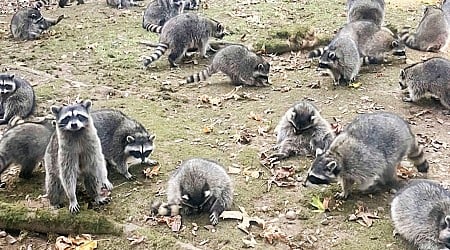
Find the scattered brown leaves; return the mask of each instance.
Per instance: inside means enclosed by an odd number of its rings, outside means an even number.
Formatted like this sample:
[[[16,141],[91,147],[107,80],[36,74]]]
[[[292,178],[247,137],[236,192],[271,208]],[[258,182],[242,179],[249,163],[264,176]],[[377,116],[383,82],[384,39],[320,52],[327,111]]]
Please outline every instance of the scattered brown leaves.
[[[131,236],[133,237],[129,237],[126,239],[130,241],[129,245],[137,245],[143,243],[146,238],[143,236]]]
[[[155,221],[158,223],[162,223],[167,224],[170,229],[174,232],[179,232],[181,228],[182,224],[181,223],[181,215],[177,215],[172,217],[170,216],[157,216],[147,217],[146,221],[150,220]]]
[[[294,186],[298,185],[296,180],[293,176],[295,175],[295,170],[294,166],[281,166],[274,168],[270,169],[272,176],[268,181],[268,190],[269,192],[273,183],[274,183],[279,187],[285,187]]]
[[[286,234],[280,231],[280,230],[277,226],[271,225],[268,226],[268,227],[264,229],[264,231],[259,235],[263,238],[270,244],[273,244],[275,241],[288,242],[288,239]]]
[[[250,144],[251,140],[251,138],[256,136],[256,134],[252,133],[250,129],[245,127],[241,129],[235,137],[236,137],[236,142],[240,144]]]
[[[256,224],[264,229],[265,227],[265,222],[264,220],[257,217],[250,217],[247,213],[244,207],[239,207],[240,211],[224,211],[220,216],[220,218],[225,219],[233,219],[242,220],[238,225],[237,227],[241,230],[247,234],[251,233],[249,231],[250,223],[256,223]]]
[[[157,165],[151,168],[149,167],[143,170],[143,173],[146,178],[150,178],[150,179],[155,176],[158,176],[159,175],[160,165]]]
[[[373,223],[373,219],[379,219],[377,212],[373,213],[368,210],[368,208],[360,204],[355,212],[355,213],[350,215],[348,220],[351,221],[355,221],[362,225],[362,226],[371,227]]]
[[[90,250],[97,249],[97,240],[93,240],[91,235],[87,234],[81,234],[83,235],[73,237],[71,236],[66,237],[64,236],[59,236],[56,240],[55,246],[56,250],[86,250]]]
[[[400,164],[397,167],[397,176],[403,179],[409,179],[413,178],[417,176],[417,173],[411,168],[409,168],[405,167]]]

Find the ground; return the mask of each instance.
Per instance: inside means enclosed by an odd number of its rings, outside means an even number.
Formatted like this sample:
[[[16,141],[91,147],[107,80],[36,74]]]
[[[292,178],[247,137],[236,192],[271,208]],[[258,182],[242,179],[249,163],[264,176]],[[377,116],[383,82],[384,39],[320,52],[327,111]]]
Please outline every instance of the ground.
[[[293,157],[280,165],[295,167],[298,181],[296,186],[267,188],[267,181],[271,176],[270,170],[260,165],[260,153],[271,149],[275,142],[273,128],[287,109],[295,102],[306,98],[317,105],[326,119],[344,126],[360,113],[382,110],[394,112],[408,120],[426,151],[431,167],[428,177],[449,186],[450,142],[450,119],[438,101],[427,99],[414,104],[403,102],[398,80],[400,69],[406,65],[401,63],[363,68],[357,80],[358,87],[333,87],[329,77],[319,76],[315,70],[317,64],[306,60],[307,51],[264,56],[271,64],[271,87],[259,88],[244,87],[236,90],[237,98],[225,98],[235,88],[224,75],[216,74],[207,81],[198,84],[182,85],[184,78],[204,68],[208,60],[195,57],[176,69],[170,69],[166,54],[146,70],[142,65],[142,57],[150,54],[153,49],[138,43],[142,40],[157,42],[158,37],[141,29],[143,7],[119,10],[107,7],[105,1],[87,0],[85,5],[72,5],[62,9],[55,5],[43,12],[44,16],[55,18],[63,13],[67,17],[40,40],[23,42],[14,41],[9,37],[9,22],[12,14],[6,10],[0,17],[0,71],[11,71],[29,80],[37,92],[38,116],[47,114],[51,105],[65,103],[79,97],[93,100],[95,108],[117,108],[142,123],[148,130],[156,135],[156,148],[152,157],[159,162],[160,174],[152,179],[145,178],[142,172],[147,166],[133,166],[130,171],[137,176],[137,181],[128,181],[114,172],[109,173],[114,186],[111,203],[96,210],[131,228],[123,236],[95,235],[96,239],[106,239],[99,242],[99,249],[130,249],[128,237],[145,237],[145,241],[131,247],[138,249],[171,249],[176,241],[191,244],[202,249],[234,249],[243,247],[244,232],[236,228],[237,220],[222,220],[212,233],[202,227],[208,224],[207,215],[183,218],[184,230],[177,234],[164,225],[154,225],[145,221],[149,213],[150,203],[159,194],[163,193],[170,174],[182,160],[192,157],[203,157],[217,160],[227,169],[232,166],[241,170],[241,174],[232,174],[235,190],[233,211],[243,207],[250,216],[260,217],[289,237],[289,243],[276,240],[272,245],[258,235],[264,230],[254,224],[250,230],[257,243],[255,249],[286,249],[290,247],[302,249],[408,249],[404,241],[392,236],[393,227],[389,215],[390,192],[368,196],[355,192],[348,200],[324,213],[316,213],[310,203],[313,197],[329,197],[339,190],[338,185],[316,188],[306,188],[300,185],[311,163],[311,157]],[[329,36],[346,22],[344,0],[286,1],[277,0],[229,1],[202,1],[201,13],[223,22],[230,35],[224,39],[252,46],[272,32],[293,25],[301,25],[315,30],[318,35]],[[31,180],[20,180],[14,171],[5,172],[2,177],[8,180],[7,188],[0,191],[0,201],[16,202],[41,199],[45,174],[41,166]],[[386,1],[386,23],[398,28],[406,25],[415,26],[420,20],[422,2],[410,0]],[[21,241],[9,245],[0,237],[0,248],[17,249],[33,244],[32,249],[47,249],[54,243],[56,236],[22,232],[8,232]],[[370,228],[348,219],[361,205],[379,216]],[[434,54],[407,50],[407,64],[437,55],[447,57],[447,53]],[[289,210],[296,211],[297,219],[288,221],[284,214]],[[195,222],[200,227],[196,236],[191,232]],[[250,143],[239,143],[242,136],[250,138]],[[86,201],[82,201],[82,212],[87,209]]]

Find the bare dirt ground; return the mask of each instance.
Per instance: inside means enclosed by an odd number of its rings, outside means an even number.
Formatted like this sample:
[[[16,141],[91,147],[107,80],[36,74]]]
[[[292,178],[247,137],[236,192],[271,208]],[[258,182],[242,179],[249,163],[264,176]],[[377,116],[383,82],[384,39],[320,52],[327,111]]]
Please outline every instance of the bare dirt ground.
[[[404,242],[392,236],[393,228],[389,217],[389,203],[393,195],[386,193],[369,196],[355,193],[346,201],[330,207],[331,211],[324,213],[316,213],[310,203],[314,197],[330,197],[340,188],[336,185],[318,188],[304,188],[298,181],[295,186],[279,188],[273,185],[269,192],[266,184],[271,175],[270,171],[260,165],[260,153],[271,149],[275,142],[272,130],[286,110],[295,102],[306,98],[317,105],[325,118],[344,126],[360,113],[382,110],[394,112],[408,120],[426,150],[431,167],[428,177],[449,186],[450,142],[450,119],[438,101],[426,99],[414,104],[403,102],[398,80],[400,69],[407,65],[399,63],[363,68],[357,80],[359,87],[333,87],[330,78],[319,76],[315,70],[316,64],[306,61],[306,52],[264,56],[271,64],[271,88],[241,88],[236,91],[236,98],[226,98],[235,88],[224,75],[218,74],[205,82],[193,85],[180,85],[185,77],[202,69],[209,61],[195,58],[175,69],[170,69],[166,55],[148,69],[142,68],[142,56],[149,55],[153,49],[137,43],[142,40],[158,41],[157,35],[146,33],[141,27],[143,6],[121,11],[107,7],[105,1],[88,0],[84,5],[74,5],[61,9],[55,5],[43,12],[45,16],[55,18],[63,13],[66,18],[41,39],[36,41],[18,42],[9,38],[9,22],[12,14],[6,10],[0,17],[0,70],[13,72],[29,80],[34,85],[38,99],[38,115],[47,115],[50,105],[64,103],[77,97],[93,99],[95,108],[117,108],[141,122],[150,131],[156,134],[156,149],[152,158],[159,161],[161,168],[159,176],[148,179],[141,173],[145,166],[132,167],[131,172],[138,177],[136,181],[125,181],[123,177],[113,172],[109,176],[115,187],[112,193],[112,202],[97,211],[131,227],[122,237],[98,235],[100,249],[177,249],[174,242],[188,243],[202,249],[236,249],[244,246],[243,239],[247,235],[236,227],[236,220],[222,220],[213,232],[202,227],[208,224],[207,215],[183,218],[184,229],[176,235],[166,225],[152,225],[146,221],[151,201],[164,191],[169,176],[181,160],[198,156],[217,160],[227,169],[231,166],[241,169],[241,173],[231,175],[235,185],[234,211],[243,206],[249,215],[264,219],[267,227],[277,227],[281,235],[287,235],[287,241],[276,240],[271,244],[261,236],[264,230],[255,224],[249,229],[257,242],[256,249],[408,249]],[[320,34],[331,34],[346,22],[344,0],[287,1],[274,0],[260,1],[223,1],[211,0],[204,2],[199,12],[222,21],[231,34],[226,40],[243,43],[250,46],[271,31],[294,24],[301,24],[315,29]],[[1,177],[8,180],[7,188],[0,191],[0,201],[18,202],[40,200],[43,193],[44,173],[42,168],[37,169],[35,177],[27,181],[19,179],[13,168]],[[422,2],[405,1],[387,1],[386,22],[399,28],[405,25],[415,26],[420,20]],[[6,238],[0,238],[0,249],[44,249],[51,248],[56,236],[22,232],[9,232],[20,241],[8,245]],[[312,158],[294,157],[280,165],[294,167],[299,181],[303,180]],[[370,228],[347,219],[361,207],[378,216]],[[448,53],[433,54],[407,50],[408,63],[435,56],[448,57]],[[284,214],[289,210],[296,211],[297,219],[288,221]],[[145,238],[141,243],[131,246],[127,237]],[[197,223],[200,228],[192,234],[193,223]],[[243,137],[249,138],[249,143],[239,143]],[[87,208],[85,200],[81,213]]]

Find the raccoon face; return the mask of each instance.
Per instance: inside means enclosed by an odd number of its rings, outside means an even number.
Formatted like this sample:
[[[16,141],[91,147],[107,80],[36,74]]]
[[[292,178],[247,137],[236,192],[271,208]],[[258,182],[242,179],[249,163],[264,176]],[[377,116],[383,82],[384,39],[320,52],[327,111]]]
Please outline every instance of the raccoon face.
[[[61,107],[53,106],[51,108],[52,113],[55,115],[56,121],[56,126],[62,130],[69,131],[73,132],[82,130],[85,128],[89,127],[90,122],[90,118],[89,111],[92,104],[91,100],[86,100],[81,103],[73,104]]]
[[[255,80],[259,83],[263,85],[268,85],[269,83],[269,79],[268,77],[270,69],[270,64],[261,58],[262,63],[257,64],[255,68],[254,69],[253,76]]]
[[[215,27],[213,31],[213,35],[211,35],[215,38],[222,39],[225,35],[224,27],[221,23],[214,21],[215,25]]]
[[[444,219],[440,224],[441,225],[439,233],[438,239],[440,243],[445,245],[448,249],[450,246],[450,215],[446,215]]]
[[[404,69],[402,69],[400,73],[399,85],[400,85],[401,90],[403,90],[407,88],[406,79],[406,73]]]
[[[325,153],[317,156],[312,165],[308,173],[306,181],[308,183],[319,185],[324,184],[329,184],[336,181],[341,169],[341,167],[337,161]]]
[[[31,37],[31,38],[35,38],[40,35],[43,31],[48,29],[50,26],[43,16],[41,14],[39,10],[35,8],[30,8],[28,11],[27,15],[29,22],[29,26],[28,31]]]
[[[206,203],[208,202],[212,195],[211,196],[211,191],[208,189],[204,188],[202,192],[195,192],[194,195],[190,195],[182,189],[182,199],[181,203],[191,208],[201,210]]]
[[[396,39],[392,41],[390,46],[392,51],[393,55],[398,56],[406,56],[406,47],[404,43],[399,40],[401,39]]]
[[[186,0],[188,1],[184,1],[184,9],[187,10],[198,10],[199,8],[199,0]]]
[[[143,135],[128,135],[125,140],[126,140],[126,145],[124,150],[124,154],[128,156],[127,163],[131,165],[148,163],[149,159],[148,158],[154,149],[153,144],[154,138],[155,140],[155,135],[148,136],[147,134]]]
[[[6,74],[0,74],[0,93],[1,95],[5,95],[10,94],[15,92],[16,88],[17,87],[15,82],[14,81],[14,75]]]
[[[305,131],[313,127],[315,116],[314,118],[314,113],[304,109],[304,107],[300,107],[296,106],[292,111],[288,120],[291,124],[293,127],[296,134],[300,134]]]

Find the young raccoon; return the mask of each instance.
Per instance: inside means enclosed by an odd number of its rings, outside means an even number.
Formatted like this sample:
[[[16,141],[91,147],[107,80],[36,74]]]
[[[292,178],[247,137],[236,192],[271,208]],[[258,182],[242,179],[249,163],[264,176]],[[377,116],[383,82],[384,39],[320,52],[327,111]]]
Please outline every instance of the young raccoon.
[[[366,192],[376,192],[379,186],[397,185],[396,172],[396,167],[406,155],[412,161],[417,168],[419,172],[428,172],[428,163],[423,156],[423,149],[418,144],[413,133],[411,131],[409,124],[397,115],[385,112],[379,112],[377,113],[358,115],[333,141],[328,149],[322,154],[317,157],[310,168],[305,185],[309,183],[316,184],[329,184],[337,179],[340,183],[343,191],[339,195],[340,198],[347,198],[350,192],[351,187],[354,182],[360,184],[359,189]]]
[[[148,31],[159,33],[161,33],[162,28],[165,23],[170,19],[175,16],[182,14],[185,6],[185,1],[181,0],[152,0],[148,5],[143,15],[142,27]]]
[[[383,23],[384,15],[384,9],[385,5],[384,0],[347,0],[347,9],[348,13],[347,15],[349,24],[351,22],[364,20],[372,22],[379,26]]]
[[[107,5],[120,9],[124,8],[126,9],[132,6],[140,6],[132,0],[106,0]]]
[[[321,116],[319,111],[316,106],[309,102],[305,101],[301,101],[293,105],[284,115],[276,127],[275,132],[277,135],[277,139],[278,153],[269,158],[281,159],[286,158],[292,155],[303,155],[310,154],[315,155],[327,149],[335,137],[335,134],[329,123]]]
[[[72,213],[78,213],[80,209],[76,195],[76,187],[78,177],[84,180],[84,185],[88,193],[94,200],[96,204],[104,204],[110,201],[110,197],[105,197],[101,195],[101,188],[106,187],[109,191],[114,187],[108,179],[105,159],[102,153],[100,140],[97,135],[97,131],[90,116],[91,101],[87,100],[80,103],[59,107],[53,105],[51,109],[56,119],[56,131],[52,136],[45,152],[44,163],[46,171],[46,175],[45,182],[47,195],[51,205],[57,207],[62,205],[65,192],[69,200],[69,211]]]
[[[5,124],[10,122],[12,118],[17,117],[23,119],[28,117],[33,114],[36,105],[35,94],[33,89],[31,85],[27,81],[16,76],[12,74],[2,73],[0,76],[0,99],[2,112],[3,116],[0,120],[0,124]]]
[[[424,96],[428,93],[435,97],[439,98],[440,102],[445,108],[450,109],[450,61],[444,58],[439,57],[435,57],[409,66],[401,70],[399,83],[402,89],[408,89],[409,96],[402,99],[407,102],[415,102]]]
[[[177,67],[176,62],[182,58],[188,49],[193,48],[198,48],[201,56],[206,58],[206,52],[209,46],[208,41],[210,36],[221,39],[224,37],[224,28],[222,24],[214,20],[199,16],[197,14],[189,13],[185,13],[176,16],[167,21],[163,27],[161,33],[158,46],[153,54],[148,57],[144,60],[144,66],[147,66],[161,57],[167,50],[171,51],[168,57],[169,62],[172,67]]]
[[[137,164],[148,164],[153,165],[157,163],[157,162],[149,158],[154,149],[154,144],[155,135],[150,135],[144,127],[138,122],[128,117],[121,112],[116,110],[105,109],[90,112],[92,118],[102,145],[102,151],[105,157],[106,161],[116,168],[118,172],[128,179],[132,179],[133,177],[128,170],[129,166]]]
[[[210,221],[213,225],[217,225],[220,214],[231,207],[233,200],[233,187],[231,179],[223,168],[215,162],[206,159],[196,158],[184,161],[181,165],[173,174],[169,180],[167,190],[168,203],[160,205],[157,212],[161,215],[169,215],[173,216],[179,214],[180,205],[184,214],[189,214],[193,212],[199,212],[204,211],[210,213]]]
[[[413,49],[424,51],[434,52],[443,51],[447,47],[449,40],[450,27],[448,22],[442,9],[432,6],[426,6],[423,16],[419,24],[416,29],[416,33],[409,33],[407,29],[404,29],[401,34],[401,38],[405,43],[409,47]]]
[[[357,44],[350,38],[343,36],[332,41],[332,42],[327,48],[324,53],[320,58],[319,63],[319,69],[325,69],[327,74],[333,77],[334,85],[338,85],[341,83],[347,84],[355,79],[359,71],[362,64],[362,60],[359,55]]]
[[[391,216],[396,232],[420,250],[450,249],[450,192],[438,184],[434,182],[426,180],[415,180],[398,192],[397,192],[391,204]]]
[[[59,4],[58,2],[59,7],[63,8],[68,4],[69,0],[63,0],[59,0]],[[77,0],[77,5],[82,4],[84,4],[84,0]],[[70,0],[71,1],[73,0]]]
[[[34,6],[23,9],[18,10],[13,16],[11,20],[10,26],[10,30],[12,35],[15,39],[22,40],[31,40],[39,38],[44,31],[55,25],[61,21],[64,17],[64,15],[60,15],[56,20],[52,19],[48,19],[42,16],[40,9],[46,3],[42,1],[38,1]]]
[[[261,57],[242,45],[230,45],[218,51],[214,57],[211,64],[207,68],[200,72],[190,76],[186,79],[187,83],[203,81],[210,77],[213,74],[219,71],[224,73],[231,78],[233,84],[237,85],[258,86],[266,86],[270,85],[268,78],[270,68],[270,64]]]
[[[43,160],[46,148],[51,136],[55,130],[55,129],[50,120],[45,120],[39,123],[31,122],[27,122],[16,125],[5,132],[0,141],[0,174],[4,172],[11,164],[17,164],[21,166],[19,177],[27,179],[31,178],[34,168]]]

